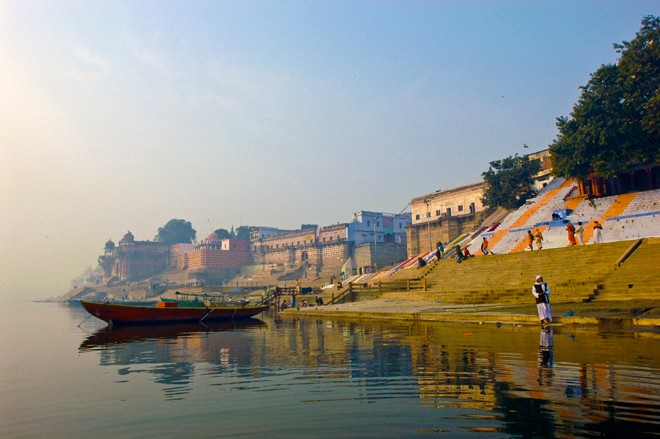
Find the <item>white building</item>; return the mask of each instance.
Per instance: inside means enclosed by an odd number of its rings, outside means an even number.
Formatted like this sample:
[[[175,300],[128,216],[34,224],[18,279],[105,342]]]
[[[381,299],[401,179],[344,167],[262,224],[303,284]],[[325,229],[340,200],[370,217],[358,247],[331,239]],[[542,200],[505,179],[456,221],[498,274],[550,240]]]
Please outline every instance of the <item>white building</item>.
[[[348,240],[353,241],[357,245],[365,243],[388,243],[405,244],[406,240],[406,227],[411,224],[411,218],[410,213],[394,214],[381,212],[359,211],[354,213],[353,220],[348,225]]]

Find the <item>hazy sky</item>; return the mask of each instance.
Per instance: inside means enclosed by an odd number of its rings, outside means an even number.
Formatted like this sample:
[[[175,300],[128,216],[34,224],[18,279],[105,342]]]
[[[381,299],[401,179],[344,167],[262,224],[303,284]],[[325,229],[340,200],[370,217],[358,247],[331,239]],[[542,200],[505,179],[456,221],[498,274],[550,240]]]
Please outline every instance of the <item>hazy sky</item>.
[[[480,180],[490,161],[546,148],[556,135],[555,117],[569,114],[591,72],[617,59],[611,43],[633,39],[644,15],[660,13],[660,3],[653,1],[385,1],[61,1],[0,0],[0,207],[1,211],[0,296],[53,297],[66,291],[70,280],[96,261],[107,239],[117,241],[130,229],[138,240],[153,239],[159,228],[172,218],[190,220],[201,239],[214,229],[245,225],[262,225],[294,229],[305,223],[325,225],[352,220],[352,212],[363,209],[399,213],[415,196]]]

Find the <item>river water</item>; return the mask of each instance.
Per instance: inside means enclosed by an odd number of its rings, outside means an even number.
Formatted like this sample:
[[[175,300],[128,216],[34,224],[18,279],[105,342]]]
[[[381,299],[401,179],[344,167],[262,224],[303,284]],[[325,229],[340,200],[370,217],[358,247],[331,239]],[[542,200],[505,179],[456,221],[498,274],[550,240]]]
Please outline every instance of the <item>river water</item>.
[[[657,332],[588,327],[561,327],[546,331],[534,326],[403,323],[282,317],[270,311],[245,323],[107,329],[104,322],[89,317],[81,307],[46,303],[0,304],[0,437],[100,438],[159,437],[163,438],[260,437],[340,438],[431,437],[653,437],[660,429],[660,337]]]

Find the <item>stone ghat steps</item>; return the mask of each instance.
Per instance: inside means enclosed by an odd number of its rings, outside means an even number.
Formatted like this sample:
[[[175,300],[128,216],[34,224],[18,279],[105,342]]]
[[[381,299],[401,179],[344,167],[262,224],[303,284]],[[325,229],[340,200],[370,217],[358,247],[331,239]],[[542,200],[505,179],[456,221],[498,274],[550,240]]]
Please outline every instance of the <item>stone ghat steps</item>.
[[[598,287],[603,287],[607,279],[613,278],[617,262],[635,241],[623,241],[612,243],[511,254],[473,257],[459,264],[453,260],[443,260],[432,266],[422,269],[409,269],[426,276],[427,290],[402,293],[408,299],[415,298],[445,303],[468,304],[491,303],[530,303],[531,287],[537,274],[542,274],[551,287],[551,300],[556,303],[561,302],[575,302],[599,300],[601,291]],[[651,252],[640,257],[658,261],[660,246],[654,246]],[[630,273],[622,272],[621,279],[629,278]],[[657,269],[652,275],[648,274],[657,280]],[[614,291],[616,282],[612,279],[611,287]],[[636,259],[630,258],[631,263]]]
[[[637,250],[622,264],[615,269],[612,274],[599,285],[595,294],[594,300],[603,301],[614,301],[640,299],[658,299],[660,294],[660,285],[658,281],[658,274],[660,270],[660,238],[650,238],[644,240]]]
[[[531,294],[531,283],[530,285],[494,290],[463,290],[429,291],[423,292],[419,291],[392,293],[384,293],[382,297],[410,300],[421,300],[447,304],[528,304],[534,300]],[[593,296],[593,284],[576,286],[566,285],[558,285],[552,288],[551,303],[566,303],[583,302]]]
[[[496,285],[503,283],[529,284],[533,282],[537,274],[542,274],[548,282],[559,283],[588,278],[602,279],[603,274],[611,272],[618,258],[630,246],[630,242],[620,242],[600,246],[587,246],[556,249],[506,255],[485,256],[470,258],[460,264],[449,260],[441,261],[441,265],[428,273],[427,278],[428,288],[469,287],[472,283]]]

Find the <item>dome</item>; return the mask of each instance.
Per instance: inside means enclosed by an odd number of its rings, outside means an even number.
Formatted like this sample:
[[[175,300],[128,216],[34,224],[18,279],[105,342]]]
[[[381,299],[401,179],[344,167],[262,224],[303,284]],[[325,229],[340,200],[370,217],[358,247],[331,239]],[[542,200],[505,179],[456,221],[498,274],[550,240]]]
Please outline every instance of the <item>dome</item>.
[[[221,241],[215,232],[212,232],[212,233],[208,235],[207,240],[210,243],[217,243]]]
[[[105,244],[105,249],[114,249],[115,245],[113,241],[110,238]]]
[[[129,231],[128,231],[119,242],[120,244],[125,243],[134,243],[134,235]]]

